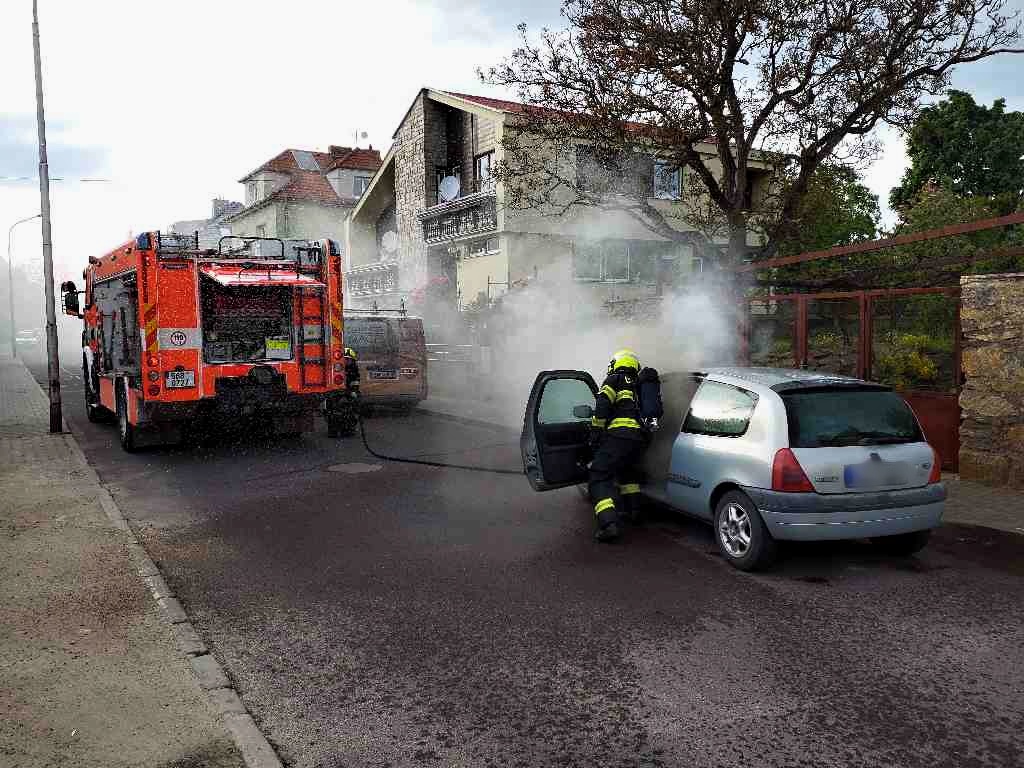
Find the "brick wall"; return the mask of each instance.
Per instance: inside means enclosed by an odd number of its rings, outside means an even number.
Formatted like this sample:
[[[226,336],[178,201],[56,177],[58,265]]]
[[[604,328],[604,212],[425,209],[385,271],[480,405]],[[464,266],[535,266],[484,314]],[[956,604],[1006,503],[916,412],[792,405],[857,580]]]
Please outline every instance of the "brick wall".
[[[963,367],[966,380],[960,399],[962,418],[960,433],[960,472],[961,478],[1024,489],[1024,274],[969,276],[962,278],[962,309]]]

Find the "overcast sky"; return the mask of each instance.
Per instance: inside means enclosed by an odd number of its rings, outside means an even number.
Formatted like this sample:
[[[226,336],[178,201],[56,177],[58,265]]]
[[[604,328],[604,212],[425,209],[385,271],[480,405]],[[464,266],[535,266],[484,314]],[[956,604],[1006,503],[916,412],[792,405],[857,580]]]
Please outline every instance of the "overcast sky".
[[[52,183],[56,278],[79,277],[87,255],[109,250],[133,233],[207,215],[212,197],[243,198],[239,178],[286,147],[325,149],[328,144],[352,144],[356,131],[366,131],[373,146],[385,150],[398,123],[420,86],[496,94],[479,85],[473,70],[500,60],[516,43],[515,25],[523,20],[533,28],[559,25],[558,0],[490,0],[474,3],[463,0],[296,0],[262,3],[239,0],[39,0],[51,175],[65,180]],[[0,229],[38,210],[30,0],[1,0],[0,15]],[[1003,95],[1011,109],[1024,109],[1024,57],[1004,57],[962,68],[954,83],[986,104]],[[906,163],[901,139],[886,135],[886,154],[869,173],[869,183],[884,200]],[[15,260],[39,259],[39,229],[34,221],[16,229]],[[109,183],[80,181],[89,178],[111,179]]]

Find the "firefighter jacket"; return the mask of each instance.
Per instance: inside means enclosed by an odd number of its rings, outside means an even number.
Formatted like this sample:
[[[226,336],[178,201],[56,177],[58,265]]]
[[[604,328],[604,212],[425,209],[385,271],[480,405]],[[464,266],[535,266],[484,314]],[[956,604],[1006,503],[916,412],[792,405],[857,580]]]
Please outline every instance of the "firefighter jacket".
[[[640,421],[637,374],[631,370],[618,369],[607,376],[596,396],[596,408],[591,423],[592,427],[607,434],[630,439],[643,440],[645,436]]]

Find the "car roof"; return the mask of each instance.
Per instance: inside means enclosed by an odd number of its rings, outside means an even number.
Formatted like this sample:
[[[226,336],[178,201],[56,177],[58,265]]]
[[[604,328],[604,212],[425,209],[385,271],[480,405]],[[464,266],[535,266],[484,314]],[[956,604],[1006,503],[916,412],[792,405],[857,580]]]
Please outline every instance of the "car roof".
[[[860,379],[824,372],[794,369],[759,367],[724,366],[705,369],[702,374],[715,380],[755,389],[762,388],[779,392],[797,389],[826,386],[837,386],[864,385],[869,384]]]

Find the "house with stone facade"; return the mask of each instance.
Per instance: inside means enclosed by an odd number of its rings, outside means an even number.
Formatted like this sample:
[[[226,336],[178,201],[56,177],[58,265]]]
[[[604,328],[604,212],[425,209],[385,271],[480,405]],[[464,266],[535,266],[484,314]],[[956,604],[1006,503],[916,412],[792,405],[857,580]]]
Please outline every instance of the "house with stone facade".
[[[556,217],[535,211],[512,211],[505,204],[505,189],[492,178],[491,170],[502,160],[502,136],[524,106],[498,99],[426,88],[419,92],[393,135],[393,144],[348,222],[346,299],[348,306],[394,308],[428,286],[447,293],[452,306],[461,310],[488,305],[518,282],[540,274],[557,274],[560,279],[570,279],[608,299],[632,299],[654,294],[667,263],[677,271],[699,269],[701,265],[690,247],[658,236],[625,212],[578,207]],[[653,206],[672,212],[669,219],[681,230],[694,230],[683,213],[687,203],[683,173],[651,164],[647,181]],[[586,153],[578,147],[576,152],[577,174],[587,172]],[[761,194],[770,177],[766,171],[755,183],[754,194]],[[751,247],[762,244],[753,231],[747,237]],[[706,145],[708,157],[716,156],[716,146]]]
[[[223,221],[233,235],[243,235],[288,238],[316,238],[329,237],[342,242],[345,238],[345,221],[362,196],[381,163],[380,151],[371,148],[363,149],[331,145],[327,152],[286,149],[239,180],[245,187],[245,205]]]

